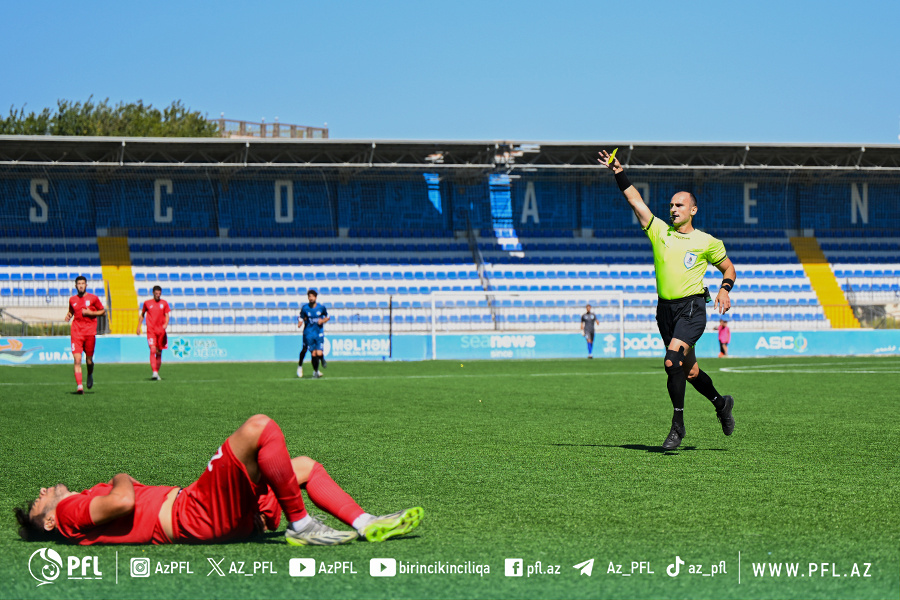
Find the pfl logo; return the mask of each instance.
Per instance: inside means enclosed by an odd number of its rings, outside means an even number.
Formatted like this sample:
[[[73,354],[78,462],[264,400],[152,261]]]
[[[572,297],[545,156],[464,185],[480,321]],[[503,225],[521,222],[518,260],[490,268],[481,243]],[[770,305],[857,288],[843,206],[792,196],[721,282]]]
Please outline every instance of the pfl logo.
[[[43,548],[34,552],[30,557],[28,567],[33,578],[39,582],[37,587],[46,584],[54,583],[62,574],[63,560],[59,553],[49,548]],[[86,556],[82,558],[70,555],[67,559],[67,574],[69,579],[102,579],[97,556]]]
[[[28,566],[30,574],[39,582],[37,587],[46,584],[51,584],[60,576],[63,564],[61,556],[55,550],[47,548],[41,548],[33,553],[30,558]]]

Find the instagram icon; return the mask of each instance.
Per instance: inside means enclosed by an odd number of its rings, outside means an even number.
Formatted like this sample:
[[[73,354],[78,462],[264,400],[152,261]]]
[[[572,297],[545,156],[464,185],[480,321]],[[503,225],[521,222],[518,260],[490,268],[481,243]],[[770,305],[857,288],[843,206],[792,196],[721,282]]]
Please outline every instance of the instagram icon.
[[[130,573],[132,577],[149,577],[150,573],[150,559],[146,557],[137,557],[130,560]]]

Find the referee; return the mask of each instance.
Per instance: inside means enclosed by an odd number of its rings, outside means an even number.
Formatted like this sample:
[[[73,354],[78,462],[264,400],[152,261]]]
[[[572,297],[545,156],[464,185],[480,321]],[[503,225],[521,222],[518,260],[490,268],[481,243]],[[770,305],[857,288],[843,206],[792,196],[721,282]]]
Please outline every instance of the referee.
[[[686,433],[683,418],[686,381],[713,403],[725,436],[732,435],[735,423],[732,413],[734,402],[733,397],[719,395],[709,375],[701,370],[696,360],[694,347],[704,331],[706,323],[705,297],[709,294],[702,284],[707,264],[711,263],[724,274],[714,305],[722,315],[731,308],[729,292],[734,287],[736,272],[721,241],[693,227],[692,220],[698,210],[696,197],[689,192],[677,192],[670,201],[670,225],[666,225],[652,214],[635,187],[631,185],[620,162],[604,151],[599,151],[600,162],[613,172],[618,186],[625,196],[652,244],[658,293],[657,324],[666,347],[665,368],[668,377],[667,387],[674,409],[671,429],[662,446],[664,450],[673,450],[680,445]]]

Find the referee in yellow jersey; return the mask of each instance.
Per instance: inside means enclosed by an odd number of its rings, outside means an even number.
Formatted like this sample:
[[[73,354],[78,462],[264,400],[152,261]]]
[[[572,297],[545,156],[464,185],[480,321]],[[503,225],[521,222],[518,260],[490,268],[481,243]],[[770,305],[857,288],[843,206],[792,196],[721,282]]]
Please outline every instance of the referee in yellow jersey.
[[[667,387],[674,409],[671,429],[662,446],[664,450],[673,450],[680,445],[686,433],[683,417],[686,382],[690,382],[696,390],[712,402],[725,435],[732,435],[735,423],[732,413],[734,402],[733,397],[719,395],[709,375],[699,368],[694,348],[704,331],[707,320],[705,306],[707,291],[702,284],[707,265],[711,263],[724,274],[714,305],[722,315],[731,308],[729,293],[735,284],[736,270],[726,254],[723,242],[693,227],[692,220],[698,209],[696,197],[691,192],[677,192],[670,201],[670,224],[666,225],[652,214],[638,191],[629,181],[620,162],[605,151],[599,151],[599,161],[614,173],[618,187],[624,194],[652,244],[658,294],[657,325],[666,346],[665,369],[668,377]]]

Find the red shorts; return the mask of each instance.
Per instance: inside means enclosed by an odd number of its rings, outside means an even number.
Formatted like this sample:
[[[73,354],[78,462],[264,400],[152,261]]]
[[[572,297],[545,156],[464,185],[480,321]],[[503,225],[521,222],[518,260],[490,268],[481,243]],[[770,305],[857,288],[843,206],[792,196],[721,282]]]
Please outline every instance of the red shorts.
[[[281,511],[274,494],[265,483],[260,485],[252,482],[243,463],[236,458],[227,439],[213,456],[199,479],[181,491],[175,501],[172,511],[173,542],[178,543],[220,542],[250,537],[256,530],[257,517],[261,513],[270,529],[277,529]]]
[[[95,341],[96,339],[94,335],[88,336],[71,336],[71,347],[73,355],[79,355],[83,352],[89,357],[93,357],[95,348]]]
[[[159,332],[154,332],[148,331],[147,334],[148,346],[152,348],[155,346],[157,350],[162,350],[167,349],[167,335],[165,331]]]

